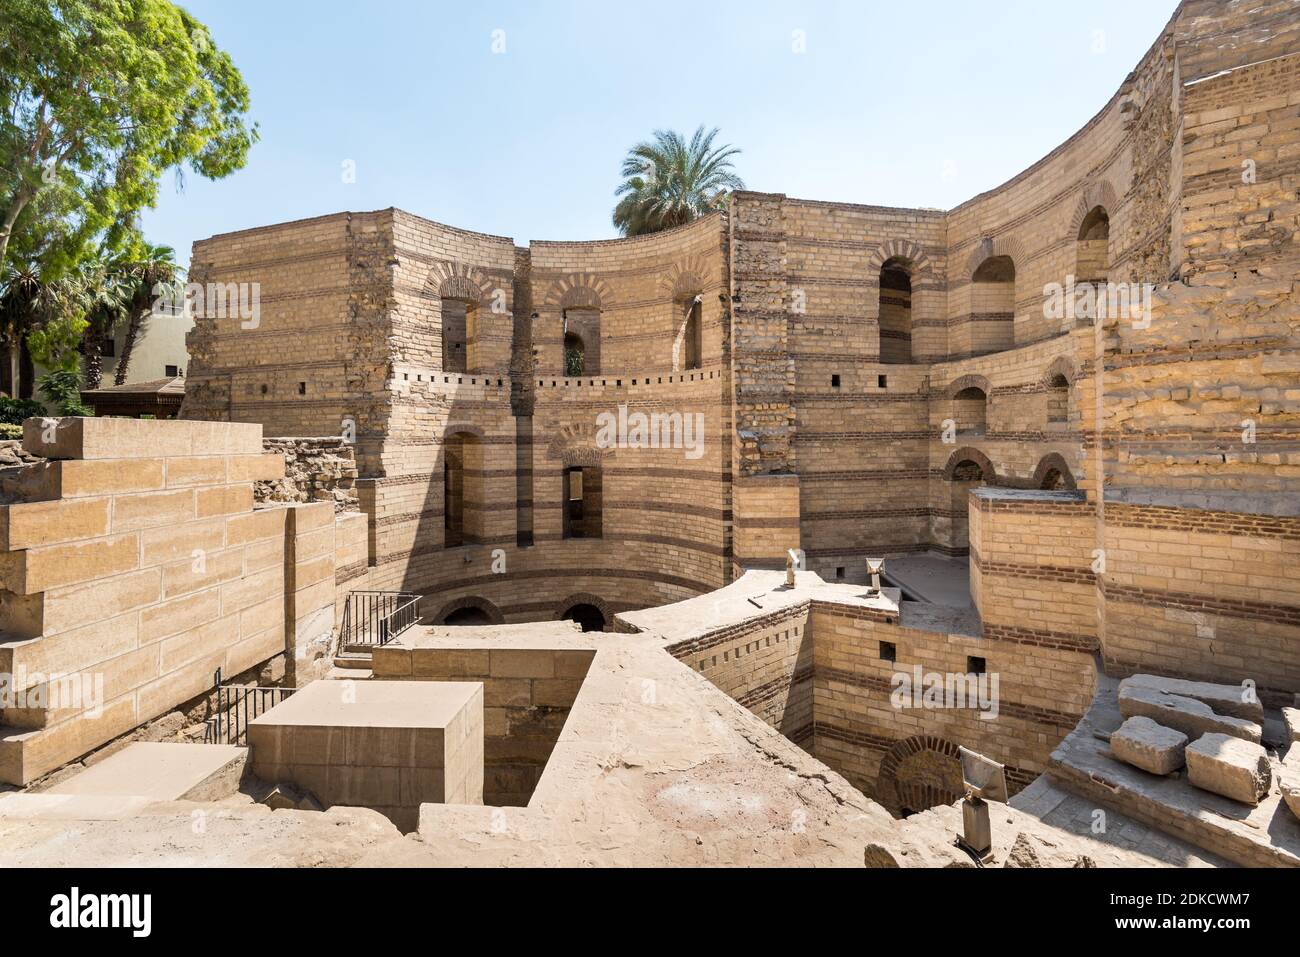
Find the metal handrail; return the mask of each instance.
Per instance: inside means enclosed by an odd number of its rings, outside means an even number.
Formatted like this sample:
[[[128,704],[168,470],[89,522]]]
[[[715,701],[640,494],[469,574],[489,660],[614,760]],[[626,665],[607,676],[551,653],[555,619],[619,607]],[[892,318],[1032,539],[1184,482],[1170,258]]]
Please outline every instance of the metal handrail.
[[[222,671],[219,667],[214,674],[215,713],[205,721],[204,743],[247,746],[248,727],[251,721],[280,704],[297,690],[292,688],[222,685]]]
[[[372,591],[353,591],[347,596],[340,636],[340,650],[352,646],[383,646],[419,621],[418,606],[421,595],[411,593]]]

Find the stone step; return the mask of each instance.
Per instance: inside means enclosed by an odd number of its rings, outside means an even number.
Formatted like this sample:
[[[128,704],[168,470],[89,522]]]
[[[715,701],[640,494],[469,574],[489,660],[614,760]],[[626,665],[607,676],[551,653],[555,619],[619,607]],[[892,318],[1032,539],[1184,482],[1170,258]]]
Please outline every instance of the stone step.
[[[48,794],[119,796],[139,796],[161,801],[181,800],[218,801],[235,793],[244,774],[248,758],[248,748],[236,746],[154,742],[135,742],[104,760],[42,792]]]
[[[337,656],[333,659],[335,668],[346,669],[370,669],[373,664],[373,660],[372,656],[367,654],[363,656],[359,655],[341,655]]]

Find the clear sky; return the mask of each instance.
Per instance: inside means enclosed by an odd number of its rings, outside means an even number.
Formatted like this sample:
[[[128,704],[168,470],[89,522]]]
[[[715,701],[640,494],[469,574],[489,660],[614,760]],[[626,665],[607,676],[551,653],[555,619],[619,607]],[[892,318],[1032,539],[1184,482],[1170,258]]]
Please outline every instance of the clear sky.
[[[621,158],[628,147],[657,128],[721,127],[721,139],[743,149],[736,168],[749,188],[802,198],[889,205],[949,208],[1005,181],[1056,147],[1103,107],[1154,40],[1177,6],[1175,0],[1008,0],[993,4],[957,0],[654,0],[557,0],[458,2],[423,0],[193,0],[186,5],[233,56],[249,84],[261,136],[242,172],[213,183],[188,174],[181,193],[170,176],[164,180],[158,209],[143,217],[149,239],[172,246],[186,263],[192,241],[220,232],[341,211],[397,207],[453,226],[513,237],[517,242],[608,238]],[[346,161],[355,163],[355,182],[344,182]]]

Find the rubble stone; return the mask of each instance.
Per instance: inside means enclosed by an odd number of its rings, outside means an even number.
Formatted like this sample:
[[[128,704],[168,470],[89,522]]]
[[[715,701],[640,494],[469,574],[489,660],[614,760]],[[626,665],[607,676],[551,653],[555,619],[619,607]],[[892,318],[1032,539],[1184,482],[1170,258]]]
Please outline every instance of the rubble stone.
[[[1266,751],[1261,745],[1224,734],[1213,733],[1205,735],[1186,748],[1186,757],[1190,782],[1197,787],[1245,804],[1257,805],[1269,791],[1272,779],[1272,768]]]
[[[1181,732],[1161,725],[1147,717],[1134,717],[1129,719],[1112,736],[1110,742],[1111,751],[1116,758],[1141,769],[1157,775],[1167,775],[1182,768],[1185,764],[1184,752],[1188,743],[1188,737]]]

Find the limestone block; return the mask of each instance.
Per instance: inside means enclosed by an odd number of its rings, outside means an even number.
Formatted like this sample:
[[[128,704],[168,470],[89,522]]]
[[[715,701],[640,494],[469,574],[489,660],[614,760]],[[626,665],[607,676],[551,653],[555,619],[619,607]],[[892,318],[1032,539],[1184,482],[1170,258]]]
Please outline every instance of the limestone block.
[[[1139,674],[1126,679],[1121,683],[1121,687],[1143,687],[1197,700],[1209,706],[1218,714],[1239,718],[1259,724],[1264,722],[1264,710],[1262,704],[1255,695],[1246,693],[1246,687],[1184,680],[1144,674]]]
[[[1208,705],[1198,700],[1139,686],[1126,686],[1122,684],[1119,693],[1120,712],[1126,719],[1134,717],[1148,717],[1160,724],[1182,732],[1192,738],[1209,733],[1227,734],[1257,744],[1262,740],[1262,729],[1260,725],[1238,718],[1219,715]]]
[[[1300,819],[1300,787],[1288,788],[1284,793],[1286,805],[1297,819]]]
[[[0,549],[15,550],[63,543],[102,536],[109,532],[109,499],[104,497],[65,501],[49,501],[21,503],[0,507]]]
[[[1300,708],[1282,708],[1282,714],[1287,730],[1288,741],[1294,744],[1300,742]]]
[[[1122,727],[1113,734],[1110,741],[1111,752],[1118,759],[1133,766],[1157,775],[1167,775],[1182,768],[1186,762],[1184,754],[1188,741],[1187,736],[1179,731],[1165,727],[1146,717],[1135,717],[1127,720]]]
[[[32,418],[24,423],[23,447],[33,454],[55,459],[92,460],[153,458],[159,456],[225,455],[244,455],[260,453],[262,426],[258,424],[180,420],[155,420],[99,417],[89,418],[65,417],[60,419]]]
[[[1197,787],[1245,804],[1256,805],[1269,791],[1272,779],[1272,769],[1267,753],[1261,745],[1224,734],[1211,732],[1187,747],[1186,758],[1190,782]]]

